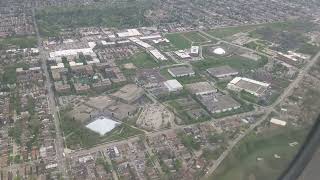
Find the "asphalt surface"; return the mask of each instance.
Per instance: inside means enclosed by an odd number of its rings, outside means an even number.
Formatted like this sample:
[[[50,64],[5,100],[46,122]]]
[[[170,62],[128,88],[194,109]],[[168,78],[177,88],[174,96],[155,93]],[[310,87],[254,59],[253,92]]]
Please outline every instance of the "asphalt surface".
[[[56,134],[55,144],[56,152],[56,160],[58,165],[59,171],[62,175],[64,179],[68,179],[67,167],[66,164],[64,154],[64,142],[63,137],[61,133],[60,127],[60,123],[59,119],[57,106],[55,100],[54,92],[52,88],[53,86],[51,81],[50,80],[49,71],[48,73],[47,64],[48,54],[42,47],[42,40],[40,36],[38,27],[36,22],[34,9],[33,11],[33,20],[38,42],[38,46],[40,54],[41,65],[45,76],[45,86],[47,89],[48,102],[50,113],[52,114],[55,126]]]
[[[259,126],[262,122],[264,122],[274,109],[274,107],[278,105],[281,102],[293,92],[294,88],[298,87],[298,85],[302,80],[305,74],[307,74],[311,67],[316,63],[320,56],[320,52],[318,52],[311,60],[299,73],[297,77],[285,90],[281,95],[272,105],[268,107],[265,115],[258,121],[254,124],[243,134],[242,134],[231,143],[227,149],[215,162],[212,167],[211,166],[204,177],[204,179],[208,178],[219,166],[237,144],[255,128]]]

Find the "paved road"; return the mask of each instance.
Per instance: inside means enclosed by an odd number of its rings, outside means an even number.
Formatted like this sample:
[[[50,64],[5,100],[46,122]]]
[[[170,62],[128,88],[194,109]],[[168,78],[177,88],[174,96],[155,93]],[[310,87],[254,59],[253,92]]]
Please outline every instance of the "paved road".
[[[250,127],[244,134],[242,134],[238,137],[231,143],[227,149],[215,162],[212,167],[210,167],[207,173],[204,177],[203,179],[208,178],[218,167],[237,144],[255,128],[258,126],[267,119],[267,118],[278,104],[280,103],[287,97],[291,94],[295,87],[297,87],[300,82],[302,81],[304,76],[317,61],[320,56],[320,52],[318,52],[311,60],[300,72],[297,77],[285,90],[281,95],[272,105],[268,107],[266,113],[261,119],[251,126]]]
[[[58,164],[59,172],[62,173],[64,179],[68,179],[67,168],[65,160],[65,157],[63,156],[64,152],[64,141],[61,132],[60,128],[60,124],[58,116],[58,111],[55,100],[54,92],[52,88],[52,83],[50,80],[49,72],[48,71],[46,62],[48,58],[48,56],[47,52],[43,49],[42,45],[42,41],[39,32],[35,17],[35,13],[33,9],[33,17],[34,25],[38,41],[38,46],[40,54],[41,64],[42,62],[42,68],[44,72],[45,78],[45,85],[47,89],[48,103],[50,112],[53,116],[54,124],[55,124],[56,136],[55,146],[56,150],[56,159]]]
[[[126,142],[133,142],[138,140],[140,135],[138,135],[127,139],[118,141],[104,143],[88,149],[82,149],[74,151],[66,155],[66,156],[70,158],[74,158],[79,156],[83,156],[100,151],[105,151],[107,147],[112,146],[116,146]],[[195,126],[201,124],[208,124],[213,122],[214,121],[208,121],[199,123],[195,124],[187,125],[182,125],[178,126],[178,125],[174,128],[161,130],[153,132],[149,132],[145,135],[150,136],[154,136],[162,134],[165,134],[174,130],[182,129],[183,128]],[[231,116],[213,120],[216,122],[219,121],[221,121],[232,118],[242,118],[256,114],[263,113],[265,111],[262,107],[261,110],[257,111],[248,112]]]

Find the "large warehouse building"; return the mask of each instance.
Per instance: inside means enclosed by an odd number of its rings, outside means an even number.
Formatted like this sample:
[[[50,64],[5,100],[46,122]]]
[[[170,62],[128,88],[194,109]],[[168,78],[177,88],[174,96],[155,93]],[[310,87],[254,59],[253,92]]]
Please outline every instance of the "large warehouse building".
[[[183,87],[177,80],[173,79],[172,80],[168,80],[164,82],[164,84],[167,88],[169,92],[175,92],[179,91],[183,89]]]
[[[234,69],[229,66],[219,66],[221,67],[216,67],[207,69],[207,72],[212,76],[218,78],[225,78],[225,77],[238,75],[238,71]]]
[[[233,80],[228,83],[227,88],[231,90],[237,91],[241,91],[243,90],[249,93],[259,97],[263,95],[265,91],[269,88],[270,84],[254,80],[242,77],[235,77]]]

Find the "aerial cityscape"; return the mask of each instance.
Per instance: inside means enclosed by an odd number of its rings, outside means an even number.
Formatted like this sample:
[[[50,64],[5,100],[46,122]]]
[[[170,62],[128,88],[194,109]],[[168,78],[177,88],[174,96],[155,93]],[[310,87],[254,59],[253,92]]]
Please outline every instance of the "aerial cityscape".
[[[189,0],[0,0],[0,180],[166,180],[176,179],[191,180],[270,180],[277,179],[297,153],[319,114],[320,104],[320,0],[249,0],[217,1]]]

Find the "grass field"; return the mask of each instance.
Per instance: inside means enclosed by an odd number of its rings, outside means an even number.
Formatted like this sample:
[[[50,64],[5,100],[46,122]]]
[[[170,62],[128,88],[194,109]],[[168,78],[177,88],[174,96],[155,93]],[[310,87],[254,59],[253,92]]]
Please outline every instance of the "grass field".
[[[191,41],[196,43],[200,43],[209,41],[210,40],[200,34],[199,32],[185,32],[187,33],[183,33],[183,37],[184,36]]]
[[[168,38],[170,42],[171,43],[178,49],[186,49],[191,47],[191,42],[187,39],[185,37],[184,38],[182,34],[178,33],[173,33],[175,34],[168,34],[167,33],[166,38]]]
[[[264,59],[256,61],[252,60],[239,56],[233,56],[229,57],[208,57],[201,61],[193,63],[193,66],[197,69],[201,71],[205,70],[212,67],[216,67],[224,65],[228,65],[236,69],[241,70],[248,70],[263,66],[265,64],[265,60]]]
[[[132,63],[138,68],[152,68],[157,67],[159,66],[155,60],[152,56],[145,52],[140,52],[127,59],[119,61],[122,64],[128,63]]]
[[[246,137],[229,155],[218,168],[214,174],[208,179],[213,180],[227,180],[231,179],[244,180],[265,180],[276,179],[280,174],[285,169],[296,153],[298,149],[298,146],[294,147],[289,146],[289,143],[296,142],[296,141],[301,145],[309,129],[305,128],[295,129],[291,127],[287,127],[285,128],[273,129],[257,135],[253,133]],[[275,154],[280,155],[279,159],[274,157]],[[257,160],[258,157],[264,159],[260,161]]]
[[[97,133],[85,127],[85,125],[76,120],[73,119],[66,113],[72,109],[67,109],[60,112],[61,116],[61,127],[63,131],[68,148],[72,149],[76,149],[79,147],[88,148],[100,143],[105,142],[122,139],[144,133],[140,130],[132,127],[126,124],[122,124],[118,126],[111,131],[107,133],[103,136],[101,136]]]
[[[224,28],[214,29],[207,32],[208,33],[213,36],[220,38],[224,38],[242,32],[247,32],[257,29],[255,28],[262,26],[260,25],[248,25],[246,26],[229,27]]]
[[[307,54],[312,56],[316,54],[316,53],[320,51],[320,46],[317,46],[307,43],[305,44],[301,47],[301,48],[297,50],[299,53]]]
[[[15,46],[19,48],[32,48],[37,46],[37,41],[36,37],[32,36],[26,36],[22,37],[16,37],[0,38],[0,49],[4,49],[7,48],[11,46]]]

